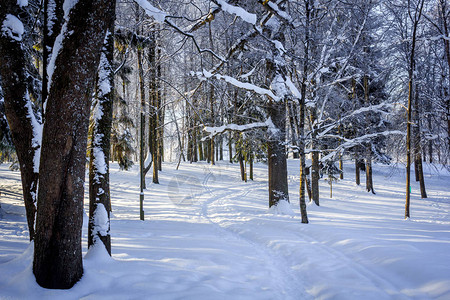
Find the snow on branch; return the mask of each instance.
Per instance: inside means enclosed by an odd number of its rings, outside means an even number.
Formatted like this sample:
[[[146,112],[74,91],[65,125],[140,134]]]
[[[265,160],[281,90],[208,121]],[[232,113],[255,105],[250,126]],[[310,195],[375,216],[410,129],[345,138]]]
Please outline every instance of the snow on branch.
[[[7,14],[1,27],[1,30],[3,35],[19,42],[22,41],[22,37],[24,33],[25,32],[23,23],[15,16],[10,14]]]
[[[256,14],[253,14],[248,12],[244,9],[240,7],[236,6],[234,6],[230,4],[224,0],[213,0],[213,2],[219,6],[222,10],[230,14],[233,14],[239,17],[244,21],[253,25],[256,25],[257,18]]]
[[[383,114],[387,114],[389,113],[381,109],[384,108],[391,108],[391,110],[394,106],[393,104],[385,103],[380,103],[382,104],[367,106],[369,107],[364,107],[360,108],[332,123],[325,126],[324,125],[325,130],[318,134],[318,137],[322,137],[326,135],[329,131],[333,129],[344,121],[359,114],[367,112],[375,112]]]
[[[157,8],[152,5],[146,0],[135,0],[136,3],[144,10],[147,15],[154,18],[157,22],[161,23],[165,22],[167,15],[166,13]]]
[[[202,80],[203,80],[211,78],[215,78],[221,80],[222,80],[235,86],[246,90],[253,91],[258,94],[267,96],[271,98],[275,101],[281,100],[280,99],[280,97],[276,96],[271,90],[259,87],[253,84],[245,82],[242,82],[232,77],[224,75],[214,74],[205,70],[202,71],[204,72],[196,72],[191,74],[198,76],[197,77]]]
[[[326,161],[333,160],[338,154],[342,154],[345,150],[372,140],[374,138],[381,136],[400,135],[404,136],[405,134],[404,132],[397,130],[393,130],[391,131],[387,131],[379,132],[368,134],[352,139],[347,139],[337,135],[331,135],[321,136],[324,137],[335,138],[340,139],[346,141],[341,144],[335,149],[330,153],[322,158],[321,161],[325,162]]]
[[[174,29],[181,34],[187,36],[185,37],[191,38],[193,42],[200,54],[205,52],[209,53],[221,61],[225,61],[223,58],[210,49],[204,49],[200,47],[195,38],[191,33],[187,32],[179,27],[173,23],[168,19],[169,15],[161,10],[153,6],[146,0],[134,0],[145,12],[147,15],[155,19],[156,22],[166,24]]]
[[[212,138],[217,135],[223,133],[227,131],[236,131],[241,132],[253,129],[260,128],[266,128],[270,131],[278,131],[278,130],[273,123],[270,117],[264,122],[259,122],[251,123],[243,125],[232,124],[224,125],[217,127],[213,127],[205,126],[204,129],[205,132],[209,133],[209,135],[201,140],[204,140],[208,138]]]
[[[259,3],[263,4],[266,9],[267,9],[272,13],[279,17],[282,21],[291,25],[293,25],[292,22],[292,17],[286,12],[280,9],[278,5],[274,2],[266,0],[258,0]]]

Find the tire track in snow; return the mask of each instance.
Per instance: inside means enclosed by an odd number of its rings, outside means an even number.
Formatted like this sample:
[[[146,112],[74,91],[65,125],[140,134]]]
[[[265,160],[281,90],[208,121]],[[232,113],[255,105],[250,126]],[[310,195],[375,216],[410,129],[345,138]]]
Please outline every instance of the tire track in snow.
[[[208,207],[215,202],[233,195],[232,198],[245,197],[253,190],[249,188],[237,196],[235,190],[233,190],[218,194],[214,193],[208,184],[209,180],[213,175],[210,173],[205,176],[203,185],[207,192],[212,196],[202,204],[202,216],[220,231],[231,239],[238,240],[249,245],[252,249],[257,251],[259,257],[262,257],[268,264],[270,268],[270,272],[274,274],[272,277],[278,279],[277,285],[282,293],[284,299],[313,299],[299,283],[299,278],[293,275],[291,271],[288,263],[284,257],[276,253],[271,249],[263,245],[257,243],[233,231],[223,227],[212,220],[208,213]],[[249,256],[253,256],[255,254],[249,254]]]

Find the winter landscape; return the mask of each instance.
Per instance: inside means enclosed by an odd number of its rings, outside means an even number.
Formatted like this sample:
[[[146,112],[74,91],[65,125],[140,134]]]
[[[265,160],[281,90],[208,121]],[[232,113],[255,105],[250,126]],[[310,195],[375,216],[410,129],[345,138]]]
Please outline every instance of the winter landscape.
[[[0,299],[225,299],[450,299],[450,2],[444,0],[0,0]]]
[[[20,198],[20,173],[7,170],[7,164],[0,165],[2,218],[0,222],[0,299],[450,299],[450,172],[430,166],[425,168],[429,199],[420,199],[416,182],[412,185],[411,218],[404,220],[404,165],[390,166],[374,165],[375,195],[365,192],[364,187],[355,185],[353,164],[345,165],[345,178],[333,184],[333,197],[329,198],[329,184],[321,180],[321,206],[310,203],[307,207],[310,224],[302,224],[299,211],[298,193],[299,181],[298,160],[288,160],[290,203],[286,203],[274,210],[269,210],[267,204],[267,165],[256,164],[254,181],[241,182],[238,165],[221,162],[214,166],[203,163],[183,164],[175,171],[176,164],[164,163],[159,185],[149,183],[145,195],[145,221],[139,221],[139,177],[136,169],[129,171],[119,171],[117,165],[112,165],[111,178],[112,216],[111,220],[112,258],[101,248],[86,249],[87,215],[83,227],[84,276],[71,290],[48,290],[38,286],[31,271],[33,245],[29,243],[23,204]]]

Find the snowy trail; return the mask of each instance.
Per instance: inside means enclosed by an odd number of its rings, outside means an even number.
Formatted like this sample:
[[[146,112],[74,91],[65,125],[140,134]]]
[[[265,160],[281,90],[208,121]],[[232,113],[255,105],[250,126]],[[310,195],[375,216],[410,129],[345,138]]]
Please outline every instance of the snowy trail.
[[[321,206],[308,205],[309,225],[301,224],[298,208],[298,168],[296,161],[289,161],[289,186],[292,212],[287,215],[276,214],[267,207],[267,167],[262,164],[255,165],[255,181],[242,182],[239,177],[239,166],[219,162],[215,167],[205,163],[185,164],[176,172],[174,164],[166,163],[160,175],[160,184],[148,184],[144,199],[145,221],[139,221],[139,179],[136,169],[129,172],[119,171],[115,164],[111,171],[111,185],[113,212],[111,223],[113,260],[98,248],[88,252],[84,259],[85,272],[81,281],[69,291],[50,291],[38,287],[31,272],[32,249],[29,245],[23,206],[20,200],[20,175],[6,170],[5,166],[0,166],[0,188],[6,191],[0,199],[6,215],[0,221],[0,299],[200,299],[278,299],[450,299],[450,265],[442,262],[450,261],[450,206],[449,173],[441,172],[438,177],[427,174],[429,199],[417,201],[417,187],[414,186],[412,208],[413,218],[407,222],[401,218],[404,208],[402,176],[386,177],[393,170],[377,165],[374,172],[377,195],[367,194],[364,188],[353,183],[352,173],[347,170],[345,179],[334,185],[333,199],[327,198],[328,184],[321,182]],[[87,221],[85,217],[83,233],[83,252],[86,253]]]
[[[283,256],[279,256],[268,248],[230,230],[221,226],[210,217],[208,211],[210,207],[215,202],[224,199],[245,198],[255,189],[240,189],[236,194],[236,191],[231,189],[227,189],[228,191],[221,193],[214,192],[210,187],[208,183],[211,174],[207,174],[203,182],[206,189],[209,195],[209,199],[203,203],[202,212],[203,216],[213,225],[220,229],[220,231],[228,237],[239,240],[241,243],[249,245],[251,251],[257,250],[257,256],[262,257],[265,261],[269,262],[269,267],[275,275],[274,278],[278,278],[279,282],[278,285],[283,299],[314,299],[305,290],[298,278],[293,275],[287,262]],[[250,256],[256,254],[250,253],[247,254]]]
[[[213,196],[210,201],[205,203],[204,214],[214,223],[226,230],[246,240],[262,251],[269,252],[279,266],[283,266],[283,273],[292,280],[286,281],[287,285],[295,285],[295,279],[301,279],[307,290],[314,298],[353,299],[428,299],[427,295],[419,291],[412,297],[406,293],[402,288],[390,282],[389,278],[385,279],[384,274],[370,269],[354,257],[350,257],[335,247],[331,247],[303,231],[298,219],[283,222],[288,225],[277,228],[278,240],[272,235],[267,235],[268,228],[260,229],[261,222],[256,219],[261,218],[267,218],[265,224],[270,223],[270,218],[262,214],[248,218],[250,214],[246,214],[247,219],[239,222],[229,222],[230,219],[240,215],[241,211],[239,200],[250,194],[258,194],[257,190],[267,188],[265,183],[249,185],[242,194],[224,193],[214,195],[213,188],[208,188]],[[443,219],[448,211],[443,209],[439,212],[444,213]],[[301,261],[292,260],[291,257],[300,258]],[[272,222],[279,227],[281,222]]]

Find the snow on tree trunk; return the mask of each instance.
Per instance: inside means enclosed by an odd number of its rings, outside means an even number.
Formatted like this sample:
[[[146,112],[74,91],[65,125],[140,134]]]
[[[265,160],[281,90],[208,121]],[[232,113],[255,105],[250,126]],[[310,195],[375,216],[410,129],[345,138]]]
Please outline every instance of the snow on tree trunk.
[[[71,288],[81,277],[83,273],[81,243],[87,135],[90,104],[102,47],[107,27],[112,15],[112,2],[107,0],[80,0],[78,1],[66,1],[64,7],[66,21],[55,43],[52,59],[54,67],[49,74],[50,89],[47,101],[46,120],[43,131],[42,144],[36,226],[35,247],[33,266],[33,272],[39,285],[46,288],[61,289]]]
[[[42,110],[44,113],[45,104],[48,94],[48,88],[49,79],[47,67],[49,66],[51,59],[53,48],[55,41],[61,30],[64,20],[63,18],[64,16],[63,4],[64,0],[44,0],[44,11],[43,34],[43,50],[42,48],[43,61],[42,90]]]
[[[23,45],[22,37],[24,33],[24,26],[20,19],[24,12],[15,0],[9,0],[0,2],[0,22],[1,26],[0,39],[0,73],[2,80],[2,86],[4,98],[5,113],[7,118],[13,141],[19,162],[21,174],[23,194],[29,231],[30,241],[34,238],[35,233],[34,228],[36,208],[36,203],[41,136],[41,126],[34,114],[28,92],[27,86],[28,74],[26,70],[26,56]]]
[[[268,147],[268,169],[269,191],[269,208],[276,204],[281,200],[289,201],[287,174],[287,168],[285,144],[285,129],[286,113],[284,101],[270,101],[268,107],[268,114],[276,128],[269,130]]]
[[[110,198],[109,175],[110,142],[112,123],[113,102],[114,92],[114,76],[112,68],[114,44],[114,19],[111,17],[101,55],[98,73],[96,97],[95,98],[96,105],[94,110],[92,131],[91,138],[92,148],[90,152],[89,177],[89,215],[88,238],[88,248],[101,241],[108,252],[111,256],[110,219],[111,203]]]

